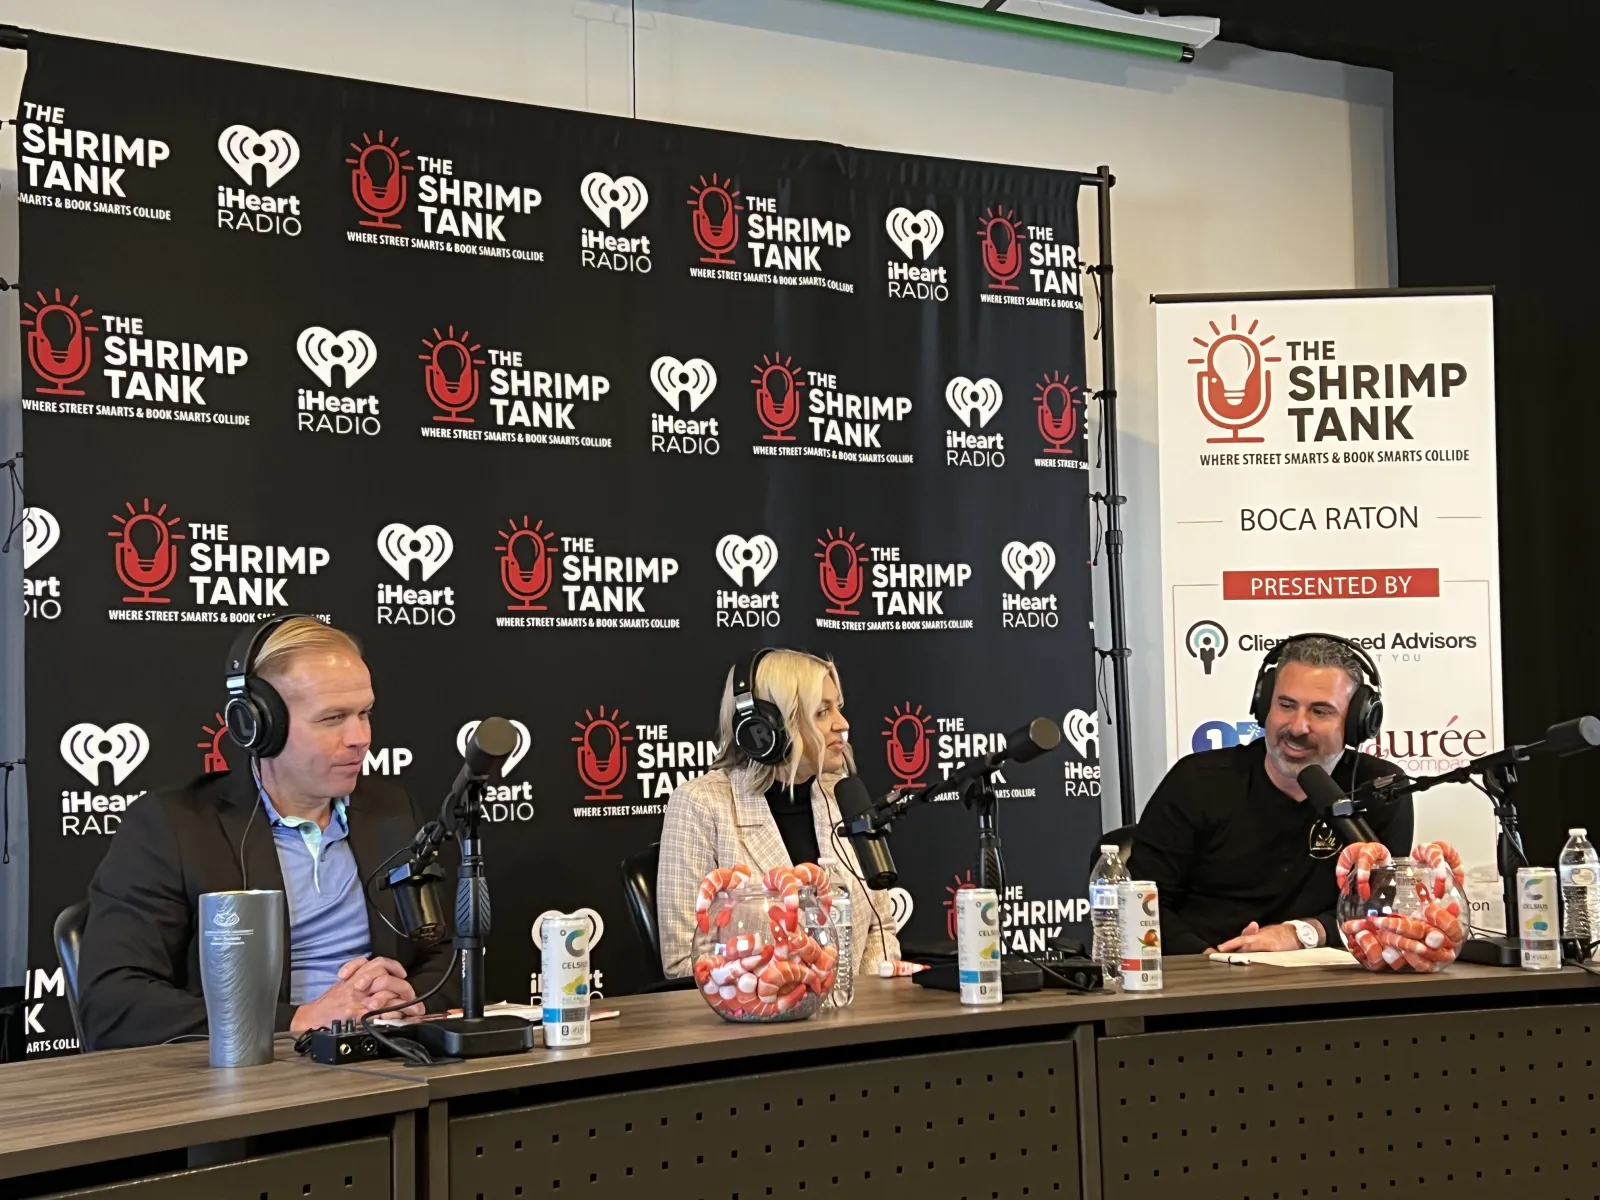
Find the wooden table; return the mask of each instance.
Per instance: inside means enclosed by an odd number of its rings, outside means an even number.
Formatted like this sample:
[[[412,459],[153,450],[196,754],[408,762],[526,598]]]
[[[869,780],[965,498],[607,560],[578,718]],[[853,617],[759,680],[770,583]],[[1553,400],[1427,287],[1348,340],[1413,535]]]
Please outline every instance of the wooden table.
[[[0,1182],[0,1196],[55,1194],[84,1175],[98,1180],[128,1174],[114,1164],[139,1160],[141,1184],[118,1197],[223,1196],[249,1182],[252,1196],[292,1184],[295,1196],[311,1181],[336,1181],[343,1199],[414,1195],[416,1114],[428,1102],[426,1083],[392,1074],[320,1068],[294,1055],[290,1041],[279,1040],[275,1062],[254,1068],[212,1070],[204,1042],[24,1062],[0,1067]],[[316,1137],[295,1138],[303,1147],[196,1169],[164,1170],[163,1153],[263,1137],[288,1131],[315,1131]],[[69,1169],[78,1173],[47,1178],[41,1174]],[[190,1161],[222,1157],[202,1153]]]

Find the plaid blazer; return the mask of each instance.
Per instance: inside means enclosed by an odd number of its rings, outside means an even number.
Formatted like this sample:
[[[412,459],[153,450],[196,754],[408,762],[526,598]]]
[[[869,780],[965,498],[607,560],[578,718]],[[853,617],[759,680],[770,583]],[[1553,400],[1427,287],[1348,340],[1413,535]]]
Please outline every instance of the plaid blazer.
[[[677,787],[668,803],[662,830],[656,901],[663,970],[669,978],[691,974],[696,903],[703,878],[713,869],[742,863],[756,870],[758,876],[776,866],[793,866],[764,794],[749,790],[749,773],[715,770]],[[856,974],[876,973],[878,961],[900,955],[886,891],[867,889],[849,875],[861,870],[848,839],[833,835],[841,816],[832,792],[836,776],[827,776],[811,789],[813,822],[819,845],[842,863],[854,902],[853,920]]]

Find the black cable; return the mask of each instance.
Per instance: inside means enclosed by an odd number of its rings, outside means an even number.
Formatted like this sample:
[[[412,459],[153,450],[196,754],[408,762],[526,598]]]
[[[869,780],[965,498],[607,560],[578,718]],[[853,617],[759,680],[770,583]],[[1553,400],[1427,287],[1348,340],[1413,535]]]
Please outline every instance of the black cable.
[[[0,469],[8,470],[11,507],[11,515],[5,540],[0,546],[0,553],[9,553],[13,539],[23,524],[26,505],[23,487],[19,473],[19,465],[24,456],[20,450],[9,458],[0,463]]]
[[[1087,986],[1060,974],[1049,966],[1023,951],[1016,951],[1016,956],[1038,968],[1045,974],[1055,979],[1065,988],[1084,994],[1091,993],[1098,989]]]
[[[396,858],[414,848],[416,840],[397,849],[375,867],[363,881],[363,896],[366,903],[373,913],[379,917],[388,928],[404,941],[409,936],[394,925],[376,903],[371,894],[371,884],[382,871]]]
[[[3,833],[0,833],[0,865],[10,864],[9,849],[9,784],[12,771],[17,767],[25,765],[25,758],[0,762],[0,768],[4,773],[0,783],[0,826],[3,826]]]
[[[1104,529],[1104,514],[1102,508],[1104,500],[1103,493],[1090,493],[1086,500],[1093,505],[1094,532],[1092,554],[1088,564],[1092,568],[1097,567],[1103,545]]]
[[[407,1002],[368,1012],[361,1017],[362,1030],[409,1064],[419,1066],[436,1065],[441,1061],[433,1058],[426,1048],[408,1038],[398,1038],[385,1034],[372,1024],[373,1019],[388,1013],[401,1013],[419,1003],[423,1004],[437,994],[455,972],[458,960],[465,951],[453,954],[439,980],[431,989]]]
[[[830,839],[835,852],[835,858],[862,887],[862,899],[867,903],[873,914],[874,923],[880,936],[880,946],[883,961],[891,961],[887,952],[886,939],[882,926],[882,919],[873,902],[865,895],[872,890],[863,878],[849,865],[849,861],[844,854],[839,838],[837,826],[830,824]],[[855,963],[853,962],[851,971],[855,972]],[[852,901],[852,920],[854,915]]]

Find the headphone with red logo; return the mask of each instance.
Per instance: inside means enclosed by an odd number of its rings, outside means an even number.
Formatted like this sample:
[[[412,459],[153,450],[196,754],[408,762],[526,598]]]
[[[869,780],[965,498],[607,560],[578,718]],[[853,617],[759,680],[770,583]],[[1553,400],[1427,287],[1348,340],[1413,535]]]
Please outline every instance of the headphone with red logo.
[[[1250,712],[1255,721],[1264,728],[1273,698],[1278,667],[1285,651],[1293,644],[1319,638],[1344,646],[1360,659],[1366,678],[1354,690],[1345,713],[1344,745],[1358,747],[1376,736],[1381,726],[1383,714],[1382,681],[1376,663],[1366,651],[1354,642],[1338,635],[1308,631],[1280,641],[1266,655],[1258,671],[1252,694]]]
[[[255,676],[253,670],[258,653],[269,636],[287,621],[306,614],[286,613],[268,619],[239,633],[231,646],[225,666],[225,684],[228,696],[224,710],[224,720],[232,741],[256,758],[272,758],[285,747],[289,726],[287,705],[272,684]]]

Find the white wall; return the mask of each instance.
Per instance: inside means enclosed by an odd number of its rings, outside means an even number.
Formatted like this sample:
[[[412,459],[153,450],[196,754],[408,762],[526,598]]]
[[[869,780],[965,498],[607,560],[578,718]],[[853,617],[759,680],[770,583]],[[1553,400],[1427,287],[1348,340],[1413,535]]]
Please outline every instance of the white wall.
[[[1114,167],[1116,304],[1126,521],[1137,789],[1141,804],[1163,771],[1159,580],[1152,293],[1390,285],[1394,281],[1388,74],[1216,44],[1186,67],[876,13],[819,0],[636,0],[636,7],[592,0],[339,0],[260,0],[250,5],[199,0],[53,0],[47,5],[0,0],[0,22],[88,37],[455,92],[773,135],[834,140],[865,147],[1062,168]],[[21,55],[0,53],[0,96],[11,86]],[[1085,202],[1084,240],[1091,258],[1095,235],[1091,196]],[[13,374],[5,382],[5,400],[18,394]],[[1116,824],[1113,788],[1107,821]]]

